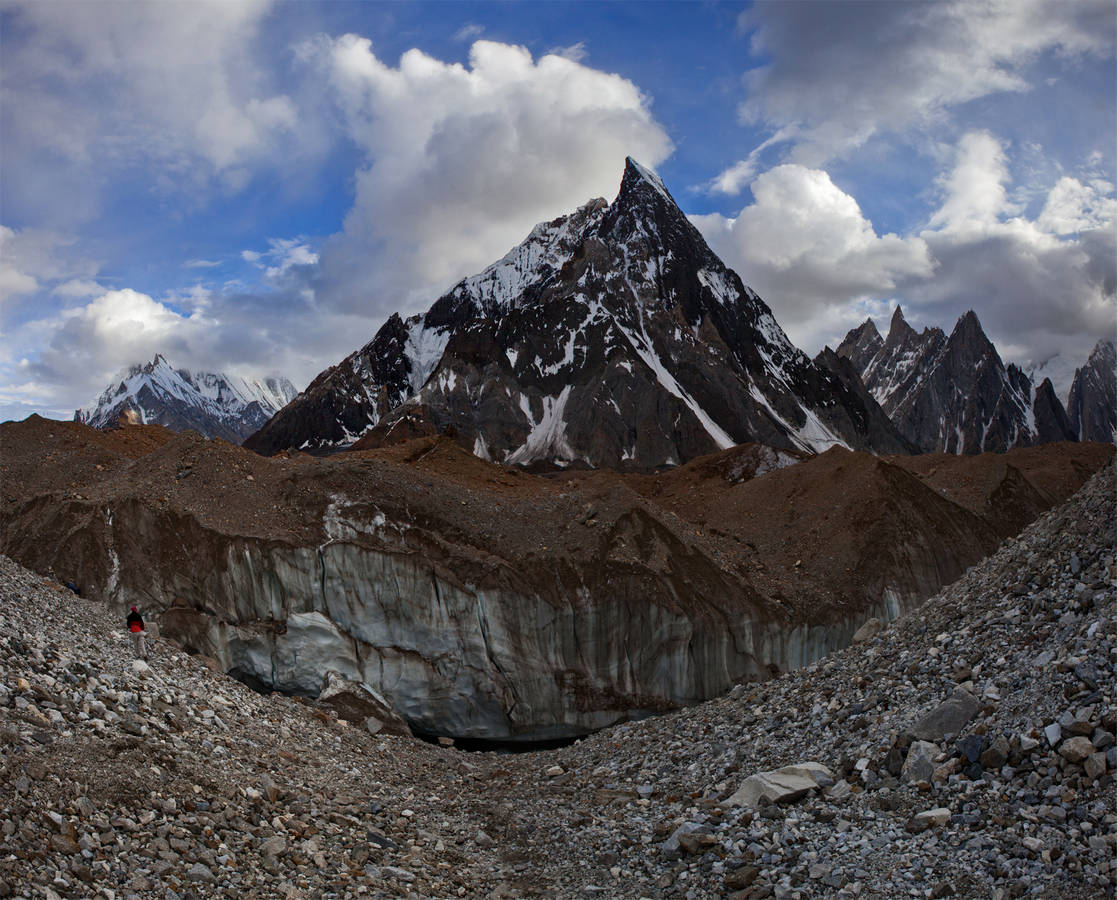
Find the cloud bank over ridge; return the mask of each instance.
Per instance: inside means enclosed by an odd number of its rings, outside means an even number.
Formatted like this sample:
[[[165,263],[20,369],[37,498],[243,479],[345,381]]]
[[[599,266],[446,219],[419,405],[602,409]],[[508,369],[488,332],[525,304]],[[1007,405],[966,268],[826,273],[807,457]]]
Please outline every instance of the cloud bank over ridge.
[[[417,5],[284,5],[265,0],[192,4],[14,3],[1,5],[0,150],[0,419],[38,410],[61,416],[91,399],[120,366],[164,352],[178,365],[254,375],[280,370],[301,385],[370,337],[387,313],[423,309],[446,287],[500,257],[535,225],[616,190],[626,154],[658,170],[718,253],[761,293],[792,337],[811,353],[869,315],[886,316],[899,301],[912,323],[945,325],[972,306],[1007,357],[1032,364],[1056,354],[1079,365],[1094,342],[1117,329],[1115,150],[1117,64],[1111,0],[991,0],[987,2],[754,4],[726,29],[722,8],[661,4],[628,17],[623,42],[609,16],[593,8],[571,23],[543,2],[500,17],[472,7],[463,19]],[[724,92],[728,121],[710,123],[677,86],[704,74],[714,48],[739,63],[734,78],[702,94],[707,104]],[[688,46],[682,31],[709,16],[703,41]],[[721,148],[702,126],[716,123]]]

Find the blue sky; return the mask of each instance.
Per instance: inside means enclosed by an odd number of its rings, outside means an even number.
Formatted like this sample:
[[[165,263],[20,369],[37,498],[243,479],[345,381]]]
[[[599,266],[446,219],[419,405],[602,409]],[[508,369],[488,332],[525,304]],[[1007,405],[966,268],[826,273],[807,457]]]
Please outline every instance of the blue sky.
[[[616,191],[627,153],[656,169],[715,250],[763,296],[794,341],[812,354],[872,313],[883,327],[897,302],[913,324],[947,327],[972,306],[1008,360],[1047,367],[1061,389],[1096,341],[1117,331],[1117,163],[1117,8],[1111,0],[733,3],[115,2],[6,2],[0,12],[0,420],[36,413],[64,418],[95,397],[119,368],[162,352],[177,365],[251,375],[283,373],[300,386],[369,339],[388,313],[424,310],[451,283],[497,259],[539,222]]]

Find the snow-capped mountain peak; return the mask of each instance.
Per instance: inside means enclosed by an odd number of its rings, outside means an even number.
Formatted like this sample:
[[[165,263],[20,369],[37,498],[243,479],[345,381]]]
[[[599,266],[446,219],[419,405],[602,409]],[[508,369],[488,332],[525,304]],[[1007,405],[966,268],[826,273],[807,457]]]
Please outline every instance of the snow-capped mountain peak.
[[[289,380],[277,375],[258,380],[223,374],[174,368],[162,354],[156,354],[151,362],[136,364],[121,370],[95,402],[75,412],[74,421],[102,428],[115,426],[122,418],[134,424],[161,424],[173,430],[192,429],[207,437],[220,437],[233,443],[240,443],[297,395]]]
[[[596,199],[570,214],[536,226],[521,244],[477,275],[462,280],[420,316],[390,318],[368,345],[318,377],[299,399],[245,444],[264,454],[285,448],[338,449],[367,434],[359,447],[394,438],[393,434],[452,430],[461,443],[481,457],[514,464],[654,467],[678,463],[749,439],[788,449],[824,450],[837,444],[898,450],[908,447],[864,390],[810,360],[792,345],[765,304],[714,254],[654,173],[628,158],[617,196],[610,205]]]

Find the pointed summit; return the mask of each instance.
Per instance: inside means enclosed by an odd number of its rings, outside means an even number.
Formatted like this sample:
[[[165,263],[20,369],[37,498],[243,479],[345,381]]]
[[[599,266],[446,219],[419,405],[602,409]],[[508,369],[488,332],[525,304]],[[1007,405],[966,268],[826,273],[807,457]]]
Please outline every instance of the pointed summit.
[[[952,337],[956,334],[968,337],[986,337],[979,320],[975,312],[971,309],[962,315],[956,323]]]
[[[670,194],[661,178],[651,170],[643,166],[631,157],[626,157],[624,173],[622,179],[621,189],[618,199],[625,194],[626,187],[631,190],[641,183],[648,185],[670,204],[677,206],[676,202]]]
[[[596,234],[612,247],[624,246],[635,252],[631,256],[658,260],[665,266],[672,257],[682,257],[690,268],[714,268],[725,271],[725,265],[717,258],[700,233],[684,214],[659,177],[654,173],[628,156],[618,194],[606,210]]]
[[[901,305],[897,305],[891,320],[887,339],[889,343],[896,343],[904,340],[910,335],[915,335],[916,333],[912,327],[907,323],[902,311]]]
[[[958,320],[947,342],[947,351],[959,355],[959,359],[965,359],[976,365],[981,361],[986,361],[995,368],[1004,369],[1003,363],[993,344],[985,333],[975,312],[971,309],[962,315]]]
[[[1005,365],[984,331],[973,309],[960,316],[948,339],[938,327],[927,327],[919,334],[910,327],[897,306],[886,343],[859,369],[864,384],[905,437],[927,452],[970,453],[997,451],[1053,440],[1073,439],[1074,430],[1048,381],[1034,390],[1031,378],[1015,365]],[[865,358],[857,352],[864,327],[848,334],[842,346],[851,362]]]
[[[865,370],[871,360],[882,347],[884,342],[871,316],[862,324],[848,333],[836,351],[838,356],[850,360],[859,374]]]
[[[676,221],[689,222],[659,176],[628,156],[617,196],[611,204],[602,230],[615,232],[616,228],[631,225],[634,219],[641,219],[661,225]]]
[[[864,390],[812,361],[793,346],[761,299],[715,255],[655,173],[628,157],[614,202],[593,201],[571,214],[538,225],[524,242],[479,274],[462,280],[423,314],[390,321],[370,343],[324,374],[245,444],[264,455],[289,447],[326,450],[350,446],[360,437],[362,449],[390,440],[397,426],[453,434],[458,443],[481,458],[516,465],[660,468],[750,440],[788,449],[823,451],[837,444],[892,453],[908,446]]]
[[[1036,440],[1040,443],[1055,441],[1077,441],[1077,430],[1071,425],[1066,412],[1055,391],[1050,378],[1044,378],[1041,384],[1035,390],[1033,401],[1033,413],[1036,430]]]

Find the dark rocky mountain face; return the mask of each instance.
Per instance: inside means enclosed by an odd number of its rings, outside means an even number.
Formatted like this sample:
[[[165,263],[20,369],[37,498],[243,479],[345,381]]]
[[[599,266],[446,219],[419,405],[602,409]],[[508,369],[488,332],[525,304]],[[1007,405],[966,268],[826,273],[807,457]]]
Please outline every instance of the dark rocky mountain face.
[[[1055,440],[1075,440],[1075,434],[1048,380],[1035,390],[1029,377],[1013,363],[1006,367],[984,332],[976,315],[971,311],[961,317],[948,338],[939,328],[927,328],[918,334],[905,320],[897,307],[886,339],[878,344],[879,335],[870,320],[848,334],[836,352],[857,368],[866,387],[905,437],[926,452],[966,453],[993,452]]]
[[[820,451],[838,445],[889,453],[909,448],[868,393],[829,367],[811,361],[792,345],[762,300],[714,255],[657,177],[629,159],[615,202],[593,201],[572,214],[537,226],[526,241],[481,274],[463,280],[421,316],[391,318],[368,345],[319,377],[305,393],[245,444],[263,454],[288,448],[329,449],[351,445],[363,435],[360,448],[394,441],[393,431],[452,433],[460,444],[484,459],[507,463],[649,468],[679,463],[750,440],[781,448]]]
[[[849,332],[836,351],[838,356],[849,360],[858,373],[864,372],[873,358],[878,354],[884,344],[884,340],[881,336],[873,320],[869,318],[861,325]]]
[[[1112,341],[1102,340],[1096,345],[1084,367],[1076,370],[1068,400],[1068,417],[1071,430],[1081,441],[1117,442],[1117,349]]]
[[[175,368],[161,355],[156,355],[152,362],[133,366],[122,373],[91,406],[75,411],[74,421],[100,428],[111,428],[122,420],[128,423],[162,425],[173,431],[192,430],[208,438],[219,438],[238,444],[261,427],[297,394],[294,387],[286,378],[273,376],[260,381],[241,378],[220,373],[196,372]]]
[[[1045,378],[1035,390],[1033,409],[1036,438],[1035,443],[1045,443],[1077,439],[1077,431],[1070,422],[1066,411],[1056,394],[1050,378]]]

